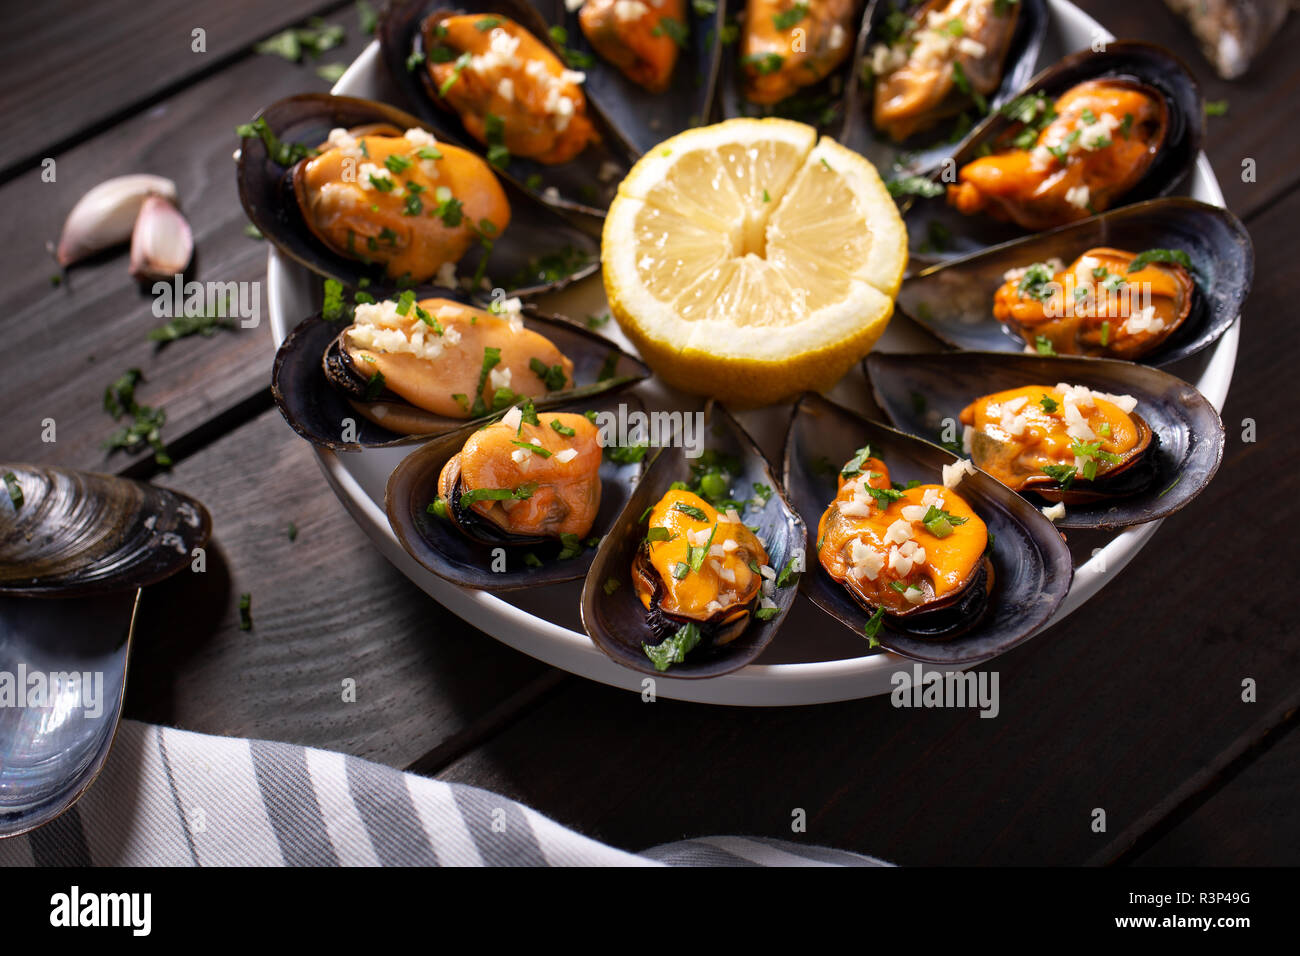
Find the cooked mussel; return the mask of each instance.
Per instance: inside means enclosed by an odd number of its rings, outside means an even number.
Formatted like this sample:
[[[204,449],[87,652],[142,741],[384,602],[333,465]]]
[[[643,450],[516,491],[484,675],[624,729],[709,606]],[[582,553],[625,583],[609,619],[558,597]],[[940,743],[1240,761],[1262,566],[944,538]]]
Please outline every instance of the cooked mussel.
[[[579,7],[579,21],[582,33],[600,56],[617,67],[631,80],[651,93],[662,93],[669,85],[687,26],[685,0],[587,0]]]
[[[558,287],[595,269],[599,250],[594,239],[529,194],[497,176],[482,158],[440,137],[425,122],[382,103],[321,94],[303,94],[272,103],[248,127],[238,155],[240,200],[253,224],[284,253],[323,276],[354,286],[372,284],[378,291],[423,283],[436,276],[445,284],[456,271],[522,294]],[[538,254],[547,253],[547,277],[538,279]]]
[[[883,0],[873,9],[862,76],[871,76],[870,115],[874,129],[900,144],[964,112],[979,117],[1030,77],[1045,23],[1041,1],[1032,0],[1010,3],[1000,0],[927,0],[904,13],[904,5]]]
[[[1058,260],[1035,264],[1007,272],[994,298],[994,316],[1036,349],[1044,343],[1056,354],[1084,354],[1135,359],[1159,347],[1190,315],[1195,285],[1181,258],[1190,266],[1190,258],[1173,250],[1150,250],[1142,253],[1106,247],[1093,247],[1066,266]]]
[[[427,569],[461,586],[497,591],[529,588],[581,578],[591,563],[598,543],[628,500],[642,470],[645,451],[620,445],[608,422],[643,408],[636,396],[615,397],[606,395],[556,410],[537,410],[526,403],[512,407],[486,426],[472,424],[429,441],[403,460],[388,479],[385,508],[392,528],[406,550]]]
[[[582,599],[582,621],[593,642],[617,662],[644,673],[689,678],[718,676],[748,664],[767,646],[794,599],[806,556],[806,528],[785,497],[773,471],[747,434],[720,406],[710,406],[702,443],[685,441],[683,427],[672,445],[660,451],[600,549],[587,576]]]
[[[979,156],[959,167],[957,183],[947,187],[948,202],[965,215],[980,213],[1038,232],[1105,211],[1142,179],[1163,147],[1169,131],[1169,109],[1160,90],[1128,79],[1106,77],[1083,81],[1052,100],[1045,95],[1024,101],[1025,120],[1005,133],[988,155]]]
[[[895,426],[916,436],[964,450],[976,465],[1012,489],[1030,495],[1063,528],[1123,528],[1164,517],[1183,507],[1210,482],[1222,456],[1224,434],[1219,417],[1206,398],[1188,384],[1160,370],[1117,360],[985,352],[870,356],[865,367],[877,402]]]
[[[1206,348],[1237,320],[1252,281],[1254,252],[1246,228],[1227,210],[1181,197],[1137,203],[1048,233],[1028,237],[930,267],[904,281],[897,300],[898,309],[950,345],[967,350],[1025,350],[1126,358],[1164,366]]]
[[[825,130],[837,129],[844,117],[843,97],[852,65],[853,53],[859,32],[862,2],[852,0],[747,0],[740,24],[740,41],[724,47],[722,70],[722,112],[727,119],[739,116],[778,116],[809,123]]]
[[[1069,591],[1072,573],[1070,554],[1058,532],[1036,507],[944,449],[863,418],[810,392],[796,404],[786,442],[784,474],[794,505],[807,519],[818,518],[818,569],[803,576],[802,590],[819,606],[848,627],[895,652],[917,660],[956,664],[983,661],[1024,641],[1049,619]]]
[[[483,154],[504,177],[550,204],[590,215],[602,216],[617,184],[630,166],[636,151],[583,91],[587,76],[579,60],[558,45],[538,9],[522,0],[465,0],[451,10],[437,0],[412,0],[391,4],[378,28],[386,66],[415,109],[442,132],[441,138],[470,147]]]
[[[963,140],[950,162],[933,174],[933,184],[944,189],[944,198],[919,200],[911,207],[909,221],[918,233],[932,233],[931,221],[972,245],[988,245],[1028,231],[1042,231],[1080,220],[1120,205],[1167,194],[1176,189],[1197,160],[1203,133],[1203,102],[1195,81],[1180,60],[1161,48],[1135,42],[1115,42],[1103,52],[1081,51],[1046,69]]]
[[[716,83],[722,39],[724,4],[697,4],[673,0],[534,0],[566,64],[586,74],[585,90],[612,127],[641,155],[682,130],[708,121]]]
[[[551,538],[580,542],[591,530],[600,506],[602,449],[595,424],[581,414],[535,410],[530,401],[509,410],[498,420],[471,433],[462,448],[446,462],[438,478],[439,510],[467,536],[488,544],[533,545]]]
[[[451,290],[430,289],[376,302],[356,304],[350,325],[313,316],[294,329],[279,347],[273,369],[273,395],[287,421],[298,433],[314,443],[337,450],[405,443],[454,430],[470,419],[481,420],[527,398],[541,409],[627,387],[649,376],[645,365],[593,332],[560,317],[544,315],[514,299],[498,299],[484,310]]]
[[[647,612],[647,624],[654,637],[646,643],[654,646],[675,636],[684,628],[696,627],[701,640],[719,648],[738,637],[749,624],[763,588],[763,569],[775,580],[775,572],[769,565],[766,549],[733,508],[719,513],[705,498],[685,488],[672,488],[653,506],[649,515],[646,539],[634,558],[631,573],[634,590]],[[765,598],[766,605],[774,609],[775,603]]]
[[[817,558],[825,572],[852,595],[863,607],[915,635],[946,639],[976,627],[988,608],[988,597],[994,583],[993,567],[987,555],[988,535],[984,521],[957,492],[938,483],[893,488],[887,464],[868,445],[860,447],[838,470],[838,492],[819,519],[816,548]]]
[[[439,11],[426,18],[421,26],[428,90],[436,103],[454,112],[468,133],[489,149],[489,157],[497,165],[506,165],[508,155],[517,155],[550,166],[570,161],[599,137],[587,114],[586,99],[581,87],[586,75],[568,69],[544,41],[507,16],[487,16]]]
[[[1096,392],[1086,386],[1058,383],[1054,385],[1026,385],[975,398],[958,416],[963,428],[963,448],[975,465],[1018,492],[1032,492],[1049,501],[1073,504],[1096,502],[1141,492],[1148,488],[1155,475],[1154,460],[1159,441],[1144,418],[1135,410],[1137,402],[1133,396]]]
[[[0,464],[6,488],[0,499],[0,595],[31,597],[77,597],[128,591],[160,581],[185,568],[194,559],[193,550],[206,544],[211,532],[211,517],[202,504],[186,495],[121,477],[31,464]]]

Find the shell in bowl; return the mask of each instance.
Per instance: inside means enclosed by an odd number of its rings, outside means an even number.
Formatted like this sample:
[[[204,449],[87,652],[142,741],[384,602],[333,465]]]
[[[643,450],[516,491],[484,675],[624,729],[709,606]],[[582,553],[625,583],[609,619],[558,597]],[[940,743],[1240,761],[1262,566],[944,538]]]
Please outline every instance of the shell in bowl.
[[[517,322],[518,331],[496,341],[495,363],[489,360],[485,337],[474,339],[480,345],[466,369],[463,362],[451,362],[451,370],[471,376],[455,386],[446,386],[438,379],[439,360],[448,361],[450,349],[423,363],[403,355],[403,384],[375,373],[383,356],[345,342],[350,326],[343,317],[331,322],[318,313],[301,322],[282,342],[273,365],[272,394],[284,418],[302,438],[336,451],[407,444],[456,430],[471,422],[489,420],[520,397],[530,397],[537,408],[549,408],[628,388],[650,376],[645,364],[579,323],[523,305],[508,326],[508,310],[498,317],[475,307],[469,298],[453,290],[432,288],[413,293],[408,308],[416,315],[421,302],[430,306],[429,317],[442,335],[434,302],[458,303],[475,323],[500,325],[505,336]],[[515,372],[498,403],[491,375],[512,364]],[[463,384],[477,375],[483,406],[475,406],[475,386]],[[453,400],[454,407],[427,399],[441,385],[435,397]],[[435,326],[418,327],[432,340]],[[511,344],[521,336],[530,344]]]
[[[930,256],[936,234],[946,238],[940,258],[963,254],[1033,232],[1043,231],[1127,204],[1171,194],[1185,181],[1199,155],[1204,135],[1204,100],[1190,71],[1172,52],[1149,44],[1127,41],[1108,43],[1104,52],[1079,51],[1044,69],[1008,103],[985,119],[929,178],[933,195],[910,202],[907,218],[915,249],[925,245]]]
[[[1112,278],[1124,283],[1126,270],[1097,264],[1102,276],[1086,269],[1069,289],[1038,285],[1053,294],[1039,310],[1041,321],[1034,324],[999,321],[994,312],[1002,288],[1012,280],[1016,290],[1011,310],[1044,297],[1023,292],[1026,268],[1054,261],[1067,268],[1098,247],[1140,255],[1151,251],[1186,255],[1188,268],[1178,270],[1192,283],[1161,334],[1123,357],[1162,366],[1181,360],[1212,345],[1239,317],[1253,280],[1254,250],[1245,226],[1229,211],[1180,196],[1137,203],[1048,232],[1019,239],[926,268],[904,280],[897,299],[898,309],[952,347],[973,351],[1002,350],[1021,353],[1041,335],[1056,354],[1112,354],[1134,303],[1123,294],[1127,285],[1109,289]],[[1049,307],[1064,297],[1064,307],[1056,310],[1061,321],[1050,321]]]
[[[237,175],[241,202],[251,221],[280,251],[317,274],[351,286],[383,291],[429,283],[434,276],[446,276],[446,266],[473,280],[474,291],[499,286],[521,296],[559,288],[598,269],[598,241],[555,210],[507,180],[499,180],[488,164],[471,152],[442,140],[426,122],[380,102],[325,94],[301,94],[277,101],[261,111],[247,130],[238,155]],[[384,160],[366,157],[369,136],[384,144]],[[461,196],[439,182],[445,177],[461,185]]]
[[[888,493],[903,494],[911,481],[926,487],[920,494],[956,494],[988,532],[984,554],[968,556],[971,573],[941,596],[937,587],[926,587],[920,595],[922,615],[892,613],[889,607],[874,605],[836,579],[820,561],[804,576],[800,587],[812,601],[851,630],[902,656],[925,662],[956,665],[984,661],[1027,640],[1050,619],[1068,593],[1072,577],[1072,559],[1061,535],[1038,509],[983,472],[961,470],[956,456],[940,447],[862,417],[811,392],[794,407],[784,453],[784,482],[792,501],[810,528],[817,528],[839,498],[842,473],[869,448],[869,456],[884,463],[894,484],[881,492],[879,508],[899,510],[913,508],[928,509]],[[867,578],[905,574],[925,557],[894,556],[891,551],[888,564],[875,569],[864,559],[862,572]],[[952,524],[975,525],[960,509],[939,517]],[[941,546],[918,533],[914,536],[942,557]],[[955,487],[946,491],[933,490],[947,477]],[[898,592],[905,603],[912,585]],[[947,501],[938,511],[958,506]],[[821,555],[821,546],[809,551]]]
[[[1056,519],[1059,527],[1117,529],[1164,518],[1188,504],[1210,482],[1222,458],[1225,436],[1217,411],[1194,387],[1159,369],[1116,360],[1036,356],[988,352],[872,356],[864,363],[877,401],[895,426],[922,439],[963,443],[962,413],[981,397],[1034,386],[1046,394],[1051,413],[1067,413],[1063,405],[1058,409],[1061,384],[1084,387],[1114,406],[1113,397],[1128,397],[1134,401],[1127,414],[1136,423],[1131,447],[1107,453],[1121,459],[1087,477],[1078,463],[1062,458],[1058,481],[1017,468],[1014,483],[1039,503],[1065,502],[1064,515]],[[999,426],[997,435],[980,436],[984,429],[975,428],[970,439],[974,462],[991,468],[1004,458],[997,445],[1012,443]],[[1104,436],[1085,434],[1077,440],[1083,448]],[[1029,408],[1045,399],[1030,395]]]
[[[806,552],[806,529],[785,495],[773,470],[753,441],[720,405],[710,405],[699,458],[688,457],[684,440],[660,450],[600,548],[584,583],[581,608],[584,627],[595,644],[616,662],[643,673],[678,678],[707,678],[729,673],[753,661],[773,639],[794,599]]]
[[[582,578],[593,561],[597,541],[611,533],[643,470],[645,452],[631,453],[607,445],[597,464],[590,459],[591,431],[564,424],[570,415],[607,423],[644,408],[635,394],[620,397],[604,394],[586,402],[538,411],[539,431],[528,431],[529,425],[516,419],[515,427],[523,436],[546,435],[549,442],[560,442],[565,429],[573,431],[569,444],[582,444],[581,454],[567,455],[546,447],[537,453],[526,448],[532,440],[485,439],[486,429],[509,428],[509,410],[486,424],[473,423],[429,441],[403,460],[388,479],[385,506],[391,527],[405,549],[425,568],[462,587],[499,591],[528,589]],[[523,518],[542,505],[553,509],[553,518],[562,519],[577,511],[591,524],[580,534],[557,522],[539,532],[535,523],[515,531],[504,517],[516,502],[524,507]],[[499,476],[518,475],[520,482],[499,488],[482,486],[480,475]],[[566,476],[566,466],[584,470],[584,476]],[[482,468],[466,468],[470,451]],[[528,477],[526,463],[537,461],[534,478]],[[474,488],[464,485],[469,476],[476,481]],[[560,421],[561,429],[552,428],[551,421]]]
[[[1011,5],[1000,0],[924,0],[876,0],[868,10],[857,68],[852,74],[846,97],[846,119],[840,141],[869,158],[880,170],[894,170],[901,176],[928,174],[952,153],[954,147],[982,116],[1003,106],[1034,76],[1049,22],[1045,0],[1019,0]],[[960,4],[960,15],[948,13]]]
[[[447,139],[488,156],[506,179],[545,203],[586,216],[602,217],[617,186],[639,153],[618,123],[614,123],[594,96],[586,96],[586,55],[560,43],[538,7],[523,0],[463,0],[455,4],[431,0],[408,0],[391,4],[377,27],[385,65],[412,110],[440,130]],[[572,104],[561,118],[555,112],[556,96]],[[542,88],[554,84],[555,96]]]

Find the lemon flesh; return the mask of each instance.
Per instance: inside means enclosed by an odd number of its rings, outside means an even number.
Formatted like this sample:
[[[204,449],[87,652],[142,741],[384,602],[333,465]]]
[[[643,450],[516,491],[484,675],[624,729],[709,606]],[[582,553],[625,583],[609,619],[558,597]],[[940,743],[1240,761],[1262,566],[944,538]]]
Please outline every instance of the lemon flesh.
[[[646,154],[623,181],[608,214],[602,240],[603,277],[612,313],[654,371],[673,387],[743,405],[766,405],[807,389],[826,390],[870,350],[886,327],[907,261],[907,236],[896,206],[871,163],[803,124],[777,119],[738,119],[681,133]]]

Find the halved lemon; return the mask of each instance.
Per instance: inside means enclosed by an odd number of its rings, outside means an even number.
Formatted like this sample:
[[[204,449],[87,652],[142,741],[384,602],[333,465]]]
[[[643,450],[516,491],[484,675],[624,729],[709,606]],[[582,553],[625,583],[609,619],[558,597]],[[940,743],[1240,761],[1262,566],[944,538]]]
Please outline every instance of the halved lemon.
[[[779,119],[737,119],[680,133],[647,153],[623,181],[609,211],[602,237],[603,278],[611,312],[660,378],[677,388],[742,405],[767,405],[805,389],[828,389],[871,349],[887,325],[907,261],[907,232],[895,205],[872,163],[804,124]]]

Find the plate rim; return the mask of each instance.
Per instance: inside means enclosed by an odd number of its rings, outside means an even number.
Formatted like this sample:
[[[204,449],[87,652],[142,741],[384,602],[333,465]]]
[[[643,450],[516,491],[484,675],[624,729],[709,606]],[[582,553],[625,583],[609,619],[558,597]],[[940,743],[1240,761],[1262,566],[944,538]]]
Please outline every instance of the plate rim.
[[[611,686],[642,693],[652,681],[654,695],[682,701],[729,706],[797,706],[857,699],[888,693],[895,687],[891,676],[900,671],[911,674],[914,661],[888,652],[826,661],[749,665],[733,673],[703,681],[648,677],[618,665],[597,648],[586,634],[548,621],[487,592],[462,589],[425,570],[400,545],[382,508],[370,497],[341,455],[327,449],[313,448],[328,485],[385,558],[439,604],[498,641],[554,667]],[[1074,570],[1074,582],[1059,611],[1028,640],[1057,624],[1099,592],[1144,547],[1162,524],[1162,519],[1122,531]],[[1201,354],[1210,356],[1198,380],[1192,383],[1221,413],[1235,369],[1241,322],[1240,314],[1218,341]],[[294,267],[272,246],[268,248],[267,271],[268,314],[275,347],[297,322],[282,309]],[[1047,0],[1052,24],[1069,34],[1091,33],[1112,41],[1116,37],[1069,0]],[[357,81],[383,68],[378,41],[373,39],[351,64],[331,92],[346,94]],[[1224,197],[1204,151],[1197,157],[1194,176],[1205,188],[1201,201],[1227,208]],[[936,665],[920,665],[927,670],[961,670],[979,664],[941,668]]]

